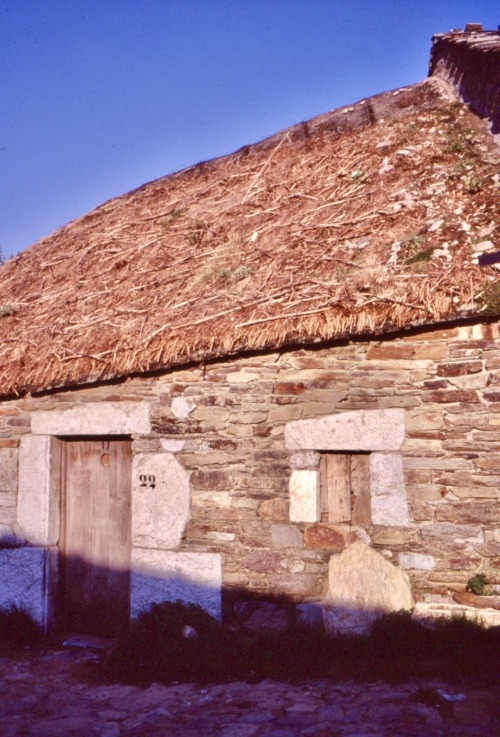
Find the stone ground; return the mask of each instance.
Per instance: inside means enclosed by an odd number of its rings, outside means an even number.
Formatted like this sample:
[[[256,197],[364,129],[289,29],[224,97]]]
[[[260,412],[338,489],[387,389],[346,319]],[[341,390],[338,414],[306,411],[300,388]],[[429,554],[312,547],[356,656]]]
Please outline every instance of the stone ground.
[[[500,737],[500,687],[482,687],[421,680],[401,685],[388,685],[380,682],[361,684],[313,680],[294,685],[282,682],[264,681],[254,684],[238,682],[219,685],[202,686],[189,684],[153,685],[146,689],[125,685],[101,685],[84,676],[95,663],[97,656],[86,650],[62,649],[0,659],[0,737],[334,737]]]

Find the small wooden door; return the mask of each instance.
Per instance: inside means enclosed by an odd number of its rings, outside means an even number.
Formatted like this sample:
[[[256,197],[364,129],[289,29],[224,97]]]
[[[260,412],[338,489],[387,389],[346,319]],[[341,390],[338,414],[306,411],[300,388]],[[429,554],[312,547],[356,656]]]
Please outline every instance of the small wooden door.
[[[63,487],[61,599],[63,614],[63,627],[67,631],[105,635],[113,634],[129,620],[130,602],[130,560],[131,538],[130,508],[131,504],[131,444],[129,440],[66,440],[63,444]]]
[[[370,457],[368,453],[353,453],[349,454],[333,453],[327,453],[322,455],[320,463],[320,500],[321,512],[329,523],[336,523],[349,522],[354,525],[371,525],[370,474]]]

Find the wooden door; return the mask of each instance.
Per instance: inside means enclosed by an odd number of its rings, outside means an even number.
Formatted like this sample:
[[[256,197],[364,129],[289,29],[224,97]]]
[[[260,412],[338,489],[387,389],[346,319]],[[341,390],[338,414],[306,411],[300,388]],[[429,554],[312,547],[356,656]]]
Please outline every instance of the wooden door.
[[[320,508],[322,516],[330,523],[336,523],[349,522],[354,525],[371,525],[370,474],[370,458],[368,453],[353,453],[349,454],[333,453],[322,454],[320,465]]]
[[[131,499],[131,444],[129,440],[69,440],[63,443],[63,483],[62,590],[63,626],[67,631],[84,632],[103,635],[112,634],[129,621],[130,601],[130,559],[131,537],[130,511]]]

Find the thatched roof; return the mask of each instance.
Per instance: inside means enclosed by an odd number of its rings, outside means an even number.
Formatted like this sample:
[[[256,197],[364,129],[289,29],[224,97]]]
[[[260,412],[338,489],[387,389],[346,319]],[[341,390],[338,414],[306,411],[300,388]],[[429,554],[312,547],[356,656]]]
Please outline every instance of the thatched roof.
[[[499,171],[486,147],[487,133],[472,129],[470,115],[461,104],[442,94],[437,80],[432,80],[378,97],[299,125],[259,144],[144,185],[74,221],[6,263],[0,270],[0,393],[4,396],[125,376],[253,350],[322,341],[425,324],[473,315],[492,307],[498,271],[472,263],[475,252],[495,250],[499,219]]]

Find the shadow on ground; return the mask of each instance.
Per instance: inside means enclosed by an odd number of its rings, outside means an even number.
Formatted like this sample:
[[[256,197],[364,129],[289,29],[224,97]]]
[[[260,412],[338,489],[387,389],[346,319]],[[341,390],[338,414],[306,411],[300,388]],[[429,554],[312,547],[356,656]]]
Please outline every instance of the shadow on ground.
[[[270,600],[243,590],[217,591],[188,580],[166,579],[150,576],[141,586],[158,597],[157,602],[131,622],[115,628],[112,646],[92,663],[86,676],[94,681],[126,683],[147,686],[155,682],[221,683],[235,681],[255,682],[267,679],[297,682],[307,679],[351,680],[363,682],[382,680],[392,683],[401,683],[414,678],[439,678],[457,682],[467,681],[481,685],[496,684],[500,678],[500,628],[486,629],[464,618],[422,624],[413,620],[407,611],[373,618],[369,635],[328,635],[322,626],[321,607],[308,604],[307,623],[301,618],[295,602],[283,598]],[[13,648],[40,647],[62,643],[64,634],[72,631],[71,622],[63,619],[64,627],[47,637],[23,608],[13,608],[0,611],[0,657]],[[103,600],[98,608],[91,598],[82,609],[77,631],[84,632],[86,623],[110,625],[111,602]],[[221,605],[224,625],[193,601],[210,602],[219,617]],[[184,600],[164,601],[168,594]],[[363,616],[377,613],[355,612]]]
[[[269,679],[297,682],[308,679],[403,682],[416,678],[435,678],[486,685],[498,683],[500,675],[500,632],[496,629],[486,630],[467,620],[458,619],[426,626],[412,621],[408,612],[384,616],[376,621],[369,635],[330,637],[319,627],[306,626],[292,622],[282,629],[265,628],[253,631],[245,628],[226,628],[197,607],[165,602],[143,614],[121,635],[113,649],[103,657],[94,672],[94,676],[107,680],[147,686],[154,682],[200,682],[258,681]]]

